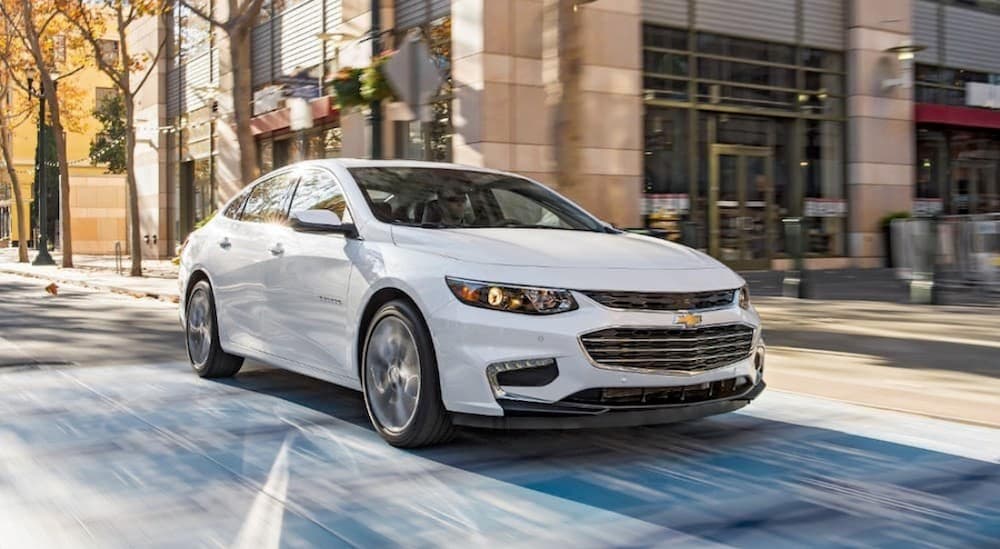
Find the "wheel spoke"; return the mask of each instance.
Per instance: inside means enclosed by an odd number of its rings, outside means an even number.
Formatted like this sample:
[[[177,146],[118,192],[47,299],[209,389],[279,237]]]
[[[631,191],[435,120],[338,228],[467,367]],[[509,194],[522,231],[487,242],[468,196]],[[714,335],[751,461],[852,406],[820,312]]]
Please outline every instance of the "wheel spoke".
[[[203,364],[208,359],[212,338],[212,334],[209,297],[202,291],[196,291],[192,296],[188,311],[187,334],[188,345],[191,361],[197,365]]]
[[[368,350],[365,363],[366,391],[372,413],[380,425],[389,432],[399,432],[406,428],[414,416],[419,398],[420,378],[419,356],[417,352],[416,343],[411,330],[403,320],[395,317],[386,317],[374,328],[367,344]]]

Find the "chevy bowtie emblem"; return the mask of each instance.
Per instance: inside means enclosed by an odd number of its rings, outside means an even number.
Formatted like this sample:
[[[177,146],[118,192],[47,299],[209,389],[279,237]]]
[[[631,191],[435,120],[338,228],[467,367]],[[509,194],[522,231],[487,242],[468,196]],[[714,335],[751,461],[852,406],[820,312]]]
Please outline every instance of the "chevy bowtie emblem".
[[[685,312],[678,314],[675,318],[675,323],[684,325],[687,329],[693,328],[701,324],[702,320],[701,315],[692,314],[692,313]]]

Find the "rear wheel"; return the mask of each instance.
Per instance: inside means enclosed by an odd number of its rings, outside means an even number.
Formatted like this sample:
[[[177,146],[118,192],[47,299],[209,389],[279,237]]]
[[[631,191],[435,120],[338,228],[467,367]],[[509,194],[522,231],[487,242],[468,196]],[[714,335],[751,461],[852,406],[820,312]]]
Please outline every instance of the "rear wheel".
[[[439,379],[433,345],[428,331],[418,311],[408,301],[396,300],[382,306],[372,320],[366,337],[362,359],[362,380],[366,407],[372,423],[380,435],[392,446],[411,448],[443,443],[453,437],[455,429],[441,400]]]
[[[216,378],[231,377],[239,371],[243,363],[243,357],[229,354],[222,350],[219,340],[217,318],[211,286],[207,281],[203,280],[195,284],[187,300],[185,323],[187,352],[193,368],[201,378]]]

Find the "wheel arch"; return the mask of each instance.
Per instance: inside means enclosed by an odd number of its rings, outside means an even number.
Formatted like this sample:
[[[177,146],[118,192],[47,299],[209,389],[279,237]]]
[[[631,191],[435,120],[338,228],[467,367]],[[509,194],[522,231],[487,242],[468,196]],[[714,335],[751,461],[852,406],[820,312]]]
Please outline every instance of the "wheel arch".
[[[365,342],[372,320],[379,309],[385,304],[398,299],[408,302],[418,313],[425,329],[430,333],[425,314],[416,301],[405,291],[393,286],[388,286],[380,289],[373,293],[365,305],[358,326],[355,343],[355,351],[353,359],[355,360],[355,370],[360,384],[362,377],[363,355]],[[432,350],[436,355],[436,351],[433,347],[433,336],[431,340]]]

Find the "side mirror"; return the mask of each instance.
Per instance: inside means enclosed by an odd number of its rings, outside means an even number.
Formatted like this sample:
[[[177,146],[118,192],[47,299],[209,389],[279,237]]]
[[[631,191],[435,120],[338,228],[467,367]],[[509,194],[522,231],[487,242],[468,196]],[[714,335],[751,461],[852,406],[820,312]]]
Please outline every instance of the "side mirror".
[[[312,210],[304,210],[293,212],[290,214],[291,225],[294,230],[302,232],[329,233],[337,233],[352,237],[357,235],[356,227],[352,224],[343,222],[337,214],[329,210],[323,209],[314,209]]]

